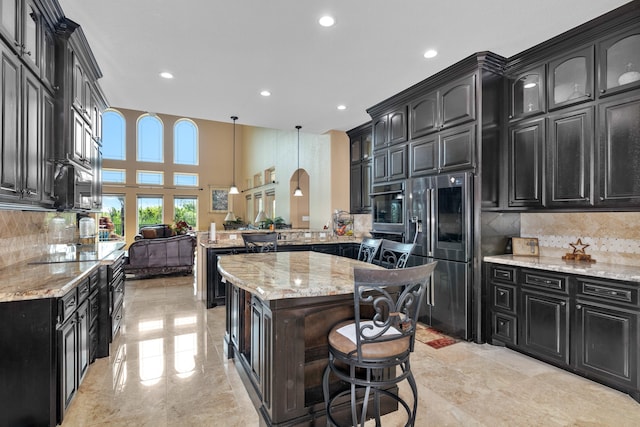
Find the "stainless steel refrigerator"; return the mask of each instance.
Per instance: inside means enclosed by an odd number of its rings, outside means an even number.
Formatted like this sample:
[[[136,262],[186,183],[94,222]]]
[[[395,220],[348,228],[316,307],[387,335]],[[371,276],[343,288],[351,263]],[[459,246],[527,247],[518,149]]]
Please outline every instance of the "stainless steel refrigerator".
[[[415,241],[416,245],[409,265],[417,265],[438,261],[425,303],[421,310],[420,321],[442,332],[467,340],[471,338],[471,276],[472,244],[472,183],[473,177],[471,173],[458,173],[419,178],[410,181],[410,199],[407,211],[408,217],[406,239]]]

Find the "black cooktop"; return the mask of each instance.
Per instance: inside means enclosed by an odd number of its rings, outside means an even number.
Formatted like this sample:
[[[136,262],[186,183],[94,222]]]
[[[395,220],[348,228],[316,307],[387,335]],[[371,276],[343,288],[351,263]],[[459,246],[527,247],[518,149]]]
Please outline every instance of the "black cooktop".
[[[99,251],[95,249],[95,245],[69,245],[63,248],[57,250],[58,251],[47,254],[29,261],[28,264],[42,264],[61,263],[84,262],[95,262],[100,260]]]

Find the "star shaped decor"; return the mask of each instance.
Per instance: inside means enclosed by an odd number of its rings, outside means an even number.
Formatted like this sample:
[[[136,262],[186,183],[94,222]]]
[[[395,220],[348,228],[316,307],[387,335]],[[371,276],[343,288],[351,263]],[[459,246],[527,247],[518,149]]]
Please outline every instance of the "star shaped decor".
[[[587,244],[583,244],[580,238],[579,238],[576,243],[570,243],[570,246],[573,247],[573,254],[585,254],[585,249],[591,245]]]
[[[585,253],[585,249],[591,245],[582,243],[580,238],[574,243],[569,244],[573,249],[573,253],[566,253],[566,255],[562,256],[562,259],[566,261],[571,261],[573,262],[578,261],[582,261],[590,263],[595,263],[596,261],[590,257],[592,256]]]

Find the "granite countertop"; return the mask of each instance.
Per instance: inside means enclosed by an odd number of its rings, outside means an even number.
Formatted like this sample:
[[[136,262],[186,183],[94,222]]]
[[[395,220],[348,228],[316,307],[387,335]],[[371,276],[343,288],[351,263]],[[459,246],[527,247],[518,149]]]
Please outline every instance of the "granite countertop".
[[[278,239],[278,246],[321,244],[355,243],[359,244],[362,240],[362,237],[350,236],[332,236],[330,230],[315,231],[293,230],[276,230],[275,233],[279,233],[284,238]],[[225,248],[244,247],[244,243],[241,235],[244,233],[269,233],[269,230],[236,230],[232,231],[228,230],[223,232],[218,232],[217,236],[222,238],[215,241],[208,240],[208,233],[199,233],[199,244],[206,248]]]
[[[94,259],[78,262],[64,262],[42,263],[42,258],[35,259],[35,263],[27,261],[0,269],[0,277],[2,277],[2,284],[0,288],[0,302],[6,302],[24,300],[62,297],[90,275],[92,271],[102,263],[108,263],[116,259],[123,251],[124,242],[105,242],[96,245]]]
[[[353,293],[353,267],[384,269],[382,267],[343,257],[308,251],[298,252],[280,252],[248,254],[226,255],[219,256],[218,269],[224,278],[235,285],[252,293],[264,300],[269,300],[337,295]]]
[[[578,275],[625,281],[640,282],[640,266],[635,266],[614,264],[598,263],[590,263],[582,261],[565,261],[559,258],[551,257],[536,257],[505,255],[496,255],[483,257],[484,262],[530,268],[541,269],[562,273],[568,273]]]

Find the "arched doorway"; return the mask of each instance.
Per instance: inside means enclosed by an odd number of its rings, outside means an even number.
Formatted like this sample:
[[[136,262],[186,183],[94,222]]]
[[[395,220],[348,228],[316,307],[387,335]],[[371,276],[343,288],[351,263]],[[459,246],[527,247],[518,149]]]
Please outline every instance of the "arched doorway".
[[[297,169],[292,175],[290,179],[290,188],[289,192],[290,206],[290,211],[292,228],[297,229],[309,229],[309,174],[303,169]],[[293,196],[293,194],[298,185],[302,191],[303,195],[301,196]]]

